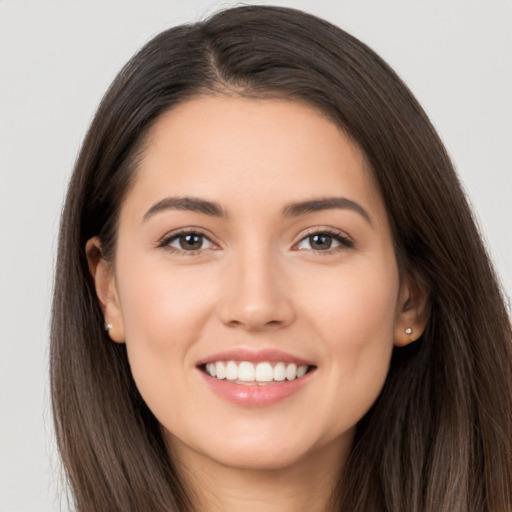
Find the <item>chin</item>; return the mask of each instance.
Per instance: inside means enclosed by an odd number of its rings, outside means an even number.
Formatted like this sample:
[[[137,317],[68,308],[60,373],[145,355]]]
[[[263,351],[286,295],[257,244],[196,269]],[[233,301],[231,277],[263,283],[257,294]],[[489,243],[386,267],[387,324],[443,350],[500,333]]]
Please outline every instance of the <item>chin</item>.
[[[258,471],[274,471],[289,468],[297,464],[303,459],[307,457],[307,453],[302,450],[297,450],[290,447],[280,450],[270,449],[260,446],[256,447],[242,448],[235,450],[229,450],[229,453],[216,454],[212,454],[212,460],[224,466],[236,469]]]
[[[197,442],[193,439],[179,439],[172,435],[168,437],[171,456],[176,457],[187,464],[187,457],[194,453],[194,458],[205,461],[204,463],[217,465],[227,468],[256,471],[277,471],[297,467],[304,463],[312,462],[318,457],[324,458],[326,454],[335,457],[343,457],[353,440],[353,431],[329,440],[329,436],[315,436],[311,430],[307,432],[296,432],[283,431],[278,435],[279,429],[275,428],[266,431],[257,429],[252,432],[237,433],[228,428],[214,436],[210,430],[208,437],[208,442],[204,442],[205,436]]]

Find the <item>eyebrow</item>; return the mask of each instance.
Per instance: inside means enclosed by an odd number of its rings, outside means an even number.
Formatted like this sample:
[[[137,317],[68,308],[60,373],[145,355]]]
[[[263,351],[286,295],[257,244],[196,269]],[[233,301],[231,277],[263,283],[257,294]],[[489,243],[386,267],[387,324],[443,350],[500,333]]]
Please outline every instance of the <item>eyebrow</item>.
[[[295,217],[329,209],[346,209],[351,210],[359,214],[373,227],[373,224],[370,216],[366,210],[356,202],[347,198],[341,197],[327,197],[291,203],[286,206],[283,211],[283,217]],[[143,217],[143,221],[146,221],[157,213],[167,210],[171,210],[190,211],[204,214],[209,216],[227,218],[227,213],[224,208],[215,202],[194,197],[169,197],[163,199],[152,205]]]
[[[328,197],[292,203],[284,208],[284,217],[294,217],[324,210],[335,209],[346,209],[351,210],[359,214],[373,227],[373,224],[370,216],[366,210],[361,205],[354,201],[343,197]]]
[[[146,221],[157,213],[167,210],[176,210],[196,212],[215,217],[227,217],[225,210],[217,203],[210,201],[193,197],[169,197],[159,201],[150,207],[143,217],[143,221]]]

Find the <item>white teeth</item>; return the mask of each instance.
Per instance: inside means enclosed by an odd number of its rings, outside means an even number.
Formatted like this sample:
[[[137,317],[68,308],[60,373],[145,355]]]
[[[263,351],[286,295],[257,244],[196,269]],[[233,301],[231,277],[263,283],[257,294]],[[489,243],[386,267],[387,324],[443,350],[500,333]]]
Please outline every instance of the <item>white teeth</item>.
[[[238,362],[232,361],[221,361],[205,364],[205,370],[210,376],[221,380],[226,379],[232,381],[249,382],[266,383],[274,381],[281,382],[285,380],[291,381],[304,376],[307,372],[309,367],[305,365],[298,366],[294,363],[289,363],[279,362],[273,365],[269,362],[261,362],[255,365],[254,363],[246,361]]]
[[[286,369],[286,376],[287,380],[293,380],[296,378],[297,374],[297,366],[293,363],[292,363],[288,365]]]
[[[245,382],[251,382],[255,381],[255,369],[254,364],[244,361],[240,363],[238,370],[238,380]]]
[[[213,377],[216,377],[216,367],[215,363],[210,363],[206,364],[206,370],[209,375]]]
[[[271,365],[267,362],[262,362],[264,363],[259,363],[256,367],[256,376],[255,380],[262,382],[269,382],[273,380],[273,370]]]
[[[224,379],[226,376],[226,370],[225,366],[223,362],[216,362],[215,365],[216,378],[219,379]]]
[[[238,368],[235,362],[233,361],[229,361],[226,366],[226,379],[231,380],[237,380],[238,378]]]
[[[284,381],[286,377],[286,367],[284,363],[280,362],[274,366],[273,373],[274,380],[279,381]]]
[[[301,378],[302,377],[306,374],[308,368],[306,365],[302,365],[298,367],[297,372],[297,378]]]

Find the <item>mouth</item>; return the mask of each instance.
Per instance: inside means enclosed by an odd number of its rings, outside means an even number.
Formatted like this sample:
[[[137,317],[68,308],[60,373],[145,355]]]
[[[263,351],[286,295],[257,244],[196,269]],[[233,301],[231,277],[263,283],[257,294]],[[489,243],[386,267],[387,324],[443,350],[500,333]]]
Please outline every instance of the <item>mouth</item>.
[[[256,350],[245,347],[237,347],[219,353],[213,354],[197,362],[196,367],[210,390],[222,399],[242,407],[259,408],[276,404],[295,395],[300,395],[301,390],[308,386],[313,382],[317,367],[312,362],[283,351],[271,348],[265,348]]]
[[[199,365],[199,369],[214,379],[230,381],[236,384],[265,386],[264,385],[284,383],[297,380],[302,378],[307,374],[313,371],[316,367],[312,365],[302,364],[296,364],[295,362],[279,361],[262,361],[258,362],[231,360],[218,360]]]

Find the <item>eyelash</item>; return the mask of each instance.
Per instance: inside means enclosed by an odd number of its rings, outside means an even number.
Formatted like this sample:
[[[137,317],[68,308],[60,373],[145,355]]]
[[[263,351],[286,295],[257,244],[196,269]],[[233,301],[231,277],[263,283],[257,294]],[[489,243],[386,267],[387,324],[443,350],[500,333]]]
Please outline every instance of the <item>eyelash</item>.
[[[352,248],[354,247],[354,243],[348,236],[344,235],[339,231],[327,228],[320,229],[309,229],[304,236],[302,236],[298,243],[293,246],[296,247],[309,238],[316,236],[326,236],[331,238],[338,242],[339,246],[324,250],[304,249],[311,251],[316,254],[324,256],[325,255],[331,255],[340,251]],[[299,248],[294,250],[300,250]]]
[[[348,237],[343,235],[338,231],[324,228],[322,229],[310,229],[293,247],[295,248],[310,237],[317,236],[326,236],[332,238],[341,245],[323,250],[305,249],[313,252],[317,254],[327,255],[332,254],[341,250],[353,248],[355,243]],[[205,249],[186,250],[182,248],[173,247],[169,244],[184,236],[196,236],[201,237],[203,241],[206,240],[214,246],[216,246],[206,234],[197,229],[188,228],[172,233],[162,239],[158,244],[158,248],[163,248],[171,252],[180,254],[193,256],[198,254]]]
[[[158,248],[163,248],[171,252],[175,253],[179,253],[184,255],[191,256],[198,254],[203,250],[202,248],[194,250],[187,250],[180,248],[173,247],[170,245],[173,241],[177,240],[181,237],[186,236],[196,236],[200,237],[204,240],[206,240],[215,247],[215,244],[211,240],[205,233],[200,230],[196,228],[190,228],[188,229],[184,229],[177,232],[172,233],[162,239],[158,244]]]

